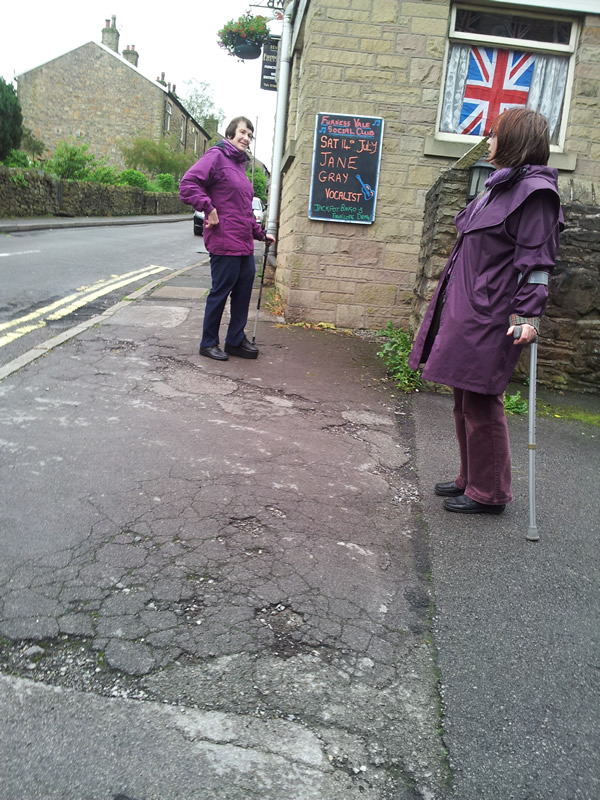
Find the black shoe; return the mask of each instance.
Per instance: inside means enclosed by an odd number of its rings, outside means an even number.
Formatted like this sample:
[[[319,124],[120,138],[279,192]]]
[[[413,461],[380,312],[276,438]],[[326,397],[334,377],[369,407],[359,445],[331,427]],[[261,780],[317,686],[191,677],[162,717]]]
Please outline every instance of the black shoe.
[[[210,347],[200,347],[199,354],[212,359],[217,360],[224,361],[228,360],[229,356],[221,350],[218,345],[214,345]]]
[[[477,513],[500,514],[504,511],[506,505],[492,505],[480,503],[475,501],[463,494],[451,499],[447,499],[442,502],[445,509],[452,512],[465,513]]]
[[[464,490],[457,487],[454,481],[448,482],[437,483],[434,488],[435,494],[439,496],[449,497],[453,497],[458,496],[463,494]]]
[[[257,359],[260,350],[248,340],[245,336],[241,342],[237,347],[226,342],[224,348],[226,353],[243,358],[250,359]]]

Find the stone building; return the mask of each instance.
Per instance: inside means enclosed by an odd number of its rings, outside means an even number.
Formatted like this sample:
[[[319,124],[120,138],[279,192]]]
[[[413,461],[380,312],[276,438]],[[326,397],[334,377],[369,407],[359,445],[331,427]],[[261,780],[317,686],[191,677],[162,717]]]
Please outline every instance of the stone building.
[[[566,200],[594,204],[600,173],[600,2],[594,0],[307,0],[296,0],[294,8],[290,89],[282,167],[280,220],[276,280],[290,319],[332,323],[341,327],[379,329],[390,321],[408,328],[419,261],[426,195],[442,173],[479,141],[484,131],[478,121],[478,100],[468,106],[465,88],[471,59],[482,58],[484,70],[493,59],[509,58],[508,90],[529,92],[526,102],[552,119],[552,165],[559,169],[561,189]],[[384,125],[374,221],[364,224],[310,219],[311,178],[314,174],[315,122],[318,113],[328,113],[342,122],[358,115],[381,117]],[[354,193],[360,190],[351,169],[347,171]]]
[[[74,139],[89,143],[89,152],[120,168],[125,167],[120,147],[136,138],[146,138],[157,142],[168,135],[181,149],[201,157],[211,137],[186,110],[176,96],[176,87],[164,82],[164,74],[155,81],[148,79],[138,69],[139,56],[134,45],[128,46],[119,54],[119,35],[114,15],[102,31],[102,43],[89,42],[36,68],[19,75],[17,79],[18,95],[23,111],[24,123],[52,152],[60,140]]]

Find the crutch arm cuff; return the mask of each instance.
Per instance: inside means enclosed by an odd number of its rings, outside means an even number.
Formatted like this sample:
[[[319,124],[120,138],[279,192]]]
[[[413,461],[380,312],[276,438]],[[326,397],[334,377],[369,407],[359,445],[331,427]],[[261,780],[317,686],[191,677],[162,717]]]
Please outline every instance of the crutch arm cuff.
[[[511,314],[509,320],[509,325],[513,326],[518,325],[528,324],[535,329],[537,334],[539,334],[540,321],[540,317],[523,317],[516,314]]]

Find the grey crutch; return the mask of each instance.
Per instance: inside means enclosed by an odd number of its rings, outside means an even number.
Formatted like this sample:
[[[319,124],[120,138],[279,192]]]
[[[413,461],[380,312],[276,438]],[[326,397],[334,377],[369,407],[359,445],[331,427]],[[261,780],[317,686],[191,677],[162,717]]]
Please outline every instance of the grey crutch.
[[[528,452],[529,482],[529,525],[526,537],[528,541],[539,541],[539,535],[536,523],[535,478],[536,434],[536,385],[537,363],[537,336],[530,345],[529,386],[528,411]],[[539,270],[535,270],[530,273],[527,283],[549,285],[549,273]],[[518,340],[521,335],[521,325],[516,325],[513,332],[513,337]]]
[[[537,336],[530,345],[529,386],[528,409],[528,461],[529,475],[528,479],[529,487],[529,525],[526,537],[528,541],[539,541],[539,535],[536,523],[535,476],[536,434],[536,383],[537,361]],[[513,333],[515,340],[521,337],[521,326],[516,326]]]

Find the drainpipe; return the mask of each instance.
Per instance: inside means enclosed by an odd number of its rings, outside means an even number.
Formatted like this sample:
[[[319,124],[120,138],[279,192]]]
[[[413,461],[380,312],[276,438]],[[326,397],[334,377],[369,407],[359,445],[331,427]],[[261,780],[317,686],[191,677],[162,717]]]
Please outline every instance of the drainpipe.
[[[291,20],[295,5],[295,0],[291,0],[286,7],[284,12],[282,36],[280,44],[280,59],[274,134],[272,171],[269,208],[267,227],[267,233],[276,236],[279,213],[281,184],[281,168],[285,135],[290,77],[292,26]]]

